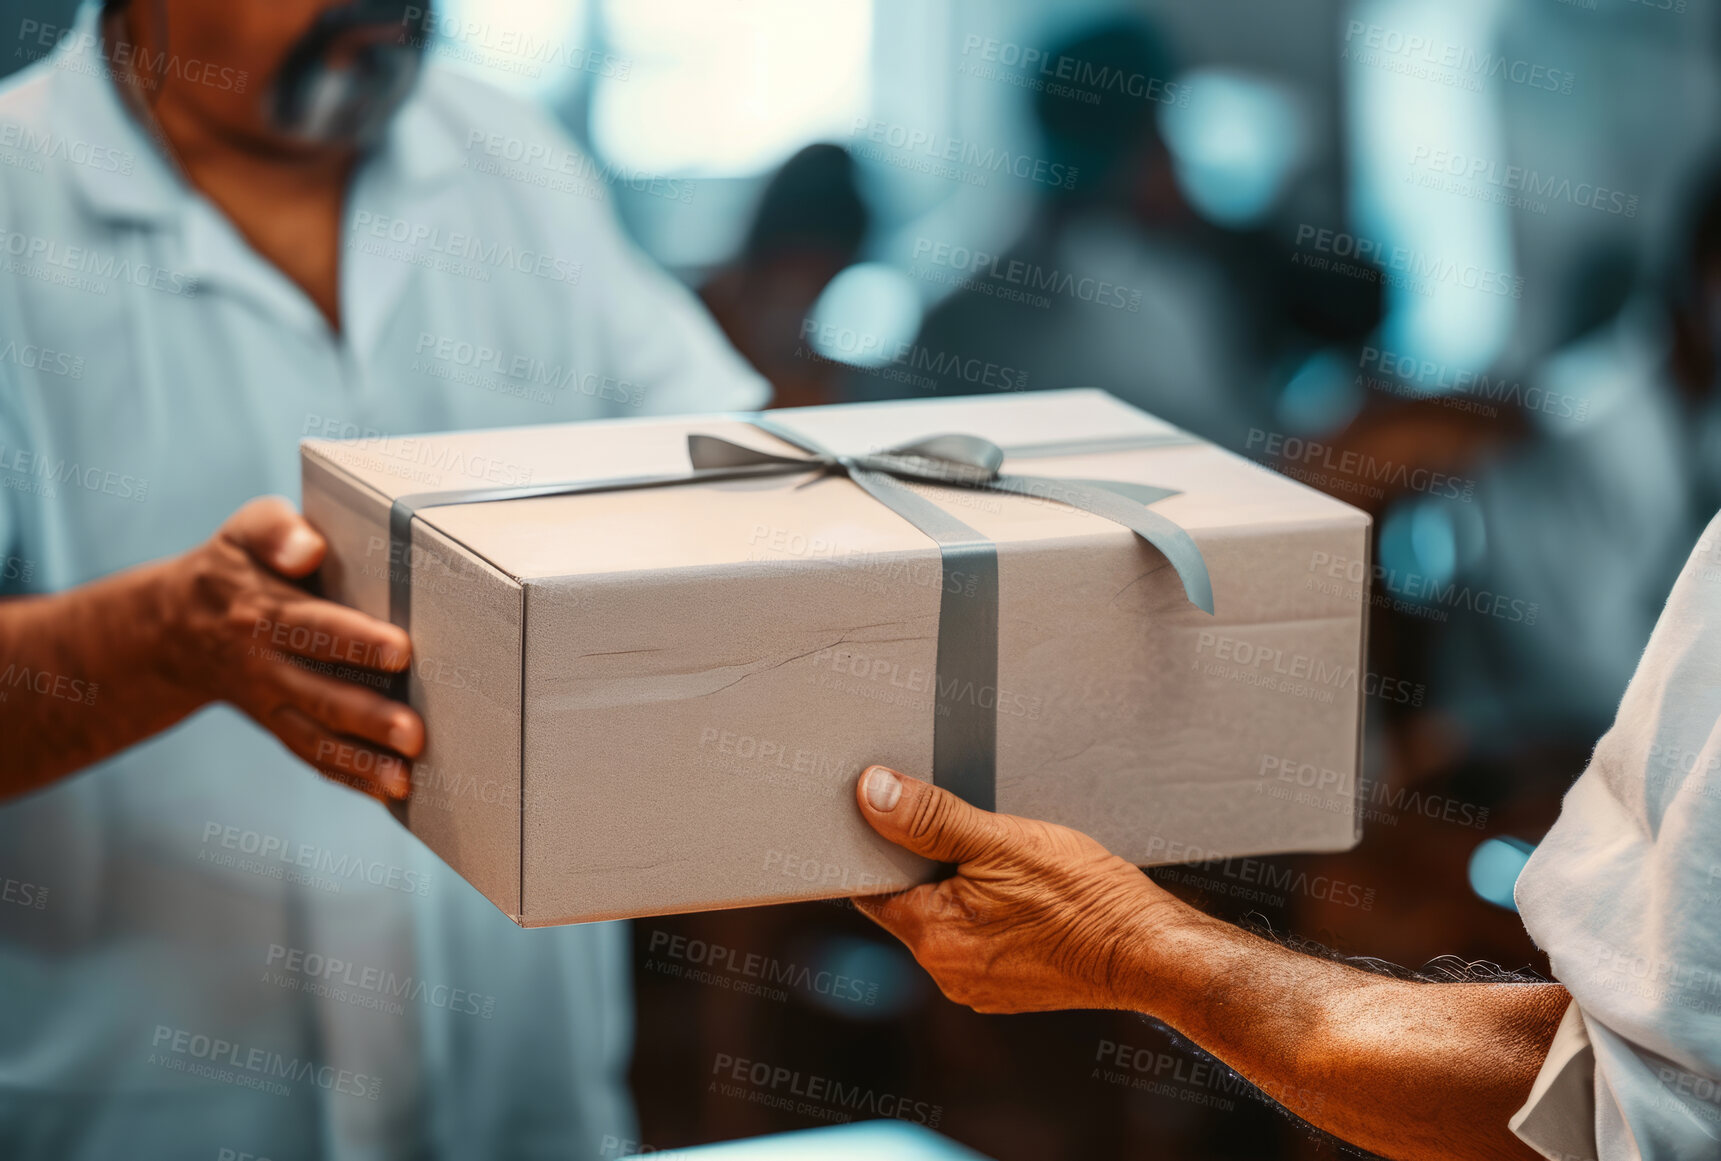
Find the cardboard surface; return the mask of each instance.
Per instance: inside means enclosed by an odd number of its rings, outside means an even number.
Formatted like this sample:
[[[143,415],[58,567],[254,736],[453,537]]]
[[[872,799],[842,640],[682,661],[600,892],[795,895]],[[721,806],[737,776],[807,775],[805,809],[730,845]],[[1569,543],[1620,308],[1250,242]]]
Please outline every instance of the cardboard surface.
[[[386,618],[388,568],[410,568],[413,577],[414,703],[425,714],[430,738],[407,817],[412,830],[516,921],[536,925],[874,892],[924,880],[931,868],[871,834],[851,802],[855,776],[874,761],[930,775],[939,601],[944,578],[933,542],[845,478],[802,475],[426,509],[415,522],[410,560],[388,561],[387,508],[395,496],[436,490],[623,477],[687,470],[685,435],[698,430],[779,453],[793,450],[731,417],[674,417],[379,440],[304,442],[306,512],[332,541],[323,581],[330,596]],[[1165,558],[1122,527],[1053,502],[934,486],[914,487],[999,545],[1000,661],[997,688],[964,693],[998,709],[998,809],[1076,826],[1140,865],[1285,851],[1344,849],[1355,842],[1366,584],[1332,583],[1327,562],[1367,560],[1368,517],[1350,507],[1208,444],[1007,459],[1008,473],[1129,480],[1182,490],[1153,508],[1194,535],[1213,575],[1216,617],[1189,606]],[[1009,448],[1174,430],[1095,390],[777,411],[772,417],[842,452],[862,452],[948,431],[973,432]]]

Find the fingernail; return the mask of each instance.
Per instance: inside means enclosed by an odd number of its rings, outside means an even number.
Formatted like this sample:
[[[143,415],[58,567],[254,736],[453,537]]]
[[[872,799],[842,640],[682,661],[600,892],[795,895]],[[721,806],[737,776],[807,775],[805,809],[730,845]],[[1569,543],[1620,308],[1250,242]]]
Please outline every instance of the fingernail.
[[[278,567],[287,571],[296,571],[309,565],[319,547],[318,537],[303,526],[295,526],[289,532],[276,554]]]
[[[901,797],[901,783],[898,775],[893,771],[881,766],[873,766],[865,772],[865,790],[867,799],[872,808],[880,812],[888,812],[894,809]]]
[[[405,755],[415,740],[416,733],[410,720],[400,717],[393,720],[388,731],[388,740],[390,747]]]

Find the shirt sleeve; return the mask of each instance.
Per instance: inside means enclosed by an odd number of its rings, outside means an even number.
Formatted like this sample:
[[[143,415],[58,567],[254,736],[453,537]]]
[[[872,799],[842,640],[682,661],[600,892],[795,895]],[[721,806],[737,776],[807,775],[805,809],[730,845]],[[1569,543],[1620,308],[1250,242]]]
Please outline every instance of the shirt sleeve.
[[[554,161],[557,174],[570,174],[575,193],[522,182],[504,183],[520,211],[530,217],[535,233],[553,253],[577,256],[580,269],[563,336],[577,365],[602,377],[601,390],[587,393],[607,402],[615,417],[755,409],[769,403],[771,387],[733,348],[695,294],[640,250],[624,233],[608,193],[612,179],[642,185],[674,215],[689,213],[695,187],[684,179],[632,178],[595,163],[550,116],[534,105],[466,78],[434,69],[430,98],[454,126],[455,139],[469,141],[493,131],[511,141],[520,141]]]
[[[622,231],[607,200],[596,204],[585,218],[590,227],[581,249],[590,256],[583,277],[590,289],[588,304],[600,333],[606,371],[624,385],[623,396],[637,391],[639,404],[629,414],[663,414],[757,409],[769,403],[771,387],[732,347],[696,295],[642,253]]]
[[[642,190],[671,217],[693,212],[694,186],[684,179],[635,174],[605,166],[584,153],[563,127],[539,105],[432,62],[420,81],[419,99],[441,125],[440,151],[453,150],[456,169],[474,170],[481,176],[464,178],[489,192],[489,212],[507,214],[536,250],[566,258],[579,267],[566,298],[556,297],[556,335],[541,336],[544,344],[557,340],[582,379],[582,413],[556,418],[593,418],[592,409],[616,417],[754,409],[769,403],[770,386],[733,348],[695,295],[644,253],[623,233],[609,190],[623,183]],[[530,153],[529,180],[508,171],[489,175],[484,141]],[[532,287],[540,299],[554,288]]]
[[[1522,1140],[1553,1161],[1594,1161],[1596,1156],[1595,1131],[1594,1056],[1579,1007],[1573,1002],[1567,1009],[1550,1046],[1548,1054],[1525,1103],[1509,1122],[1510,1129]]]
[[[1573,1000],[1529,1099],[1511,1123],[1520,1137],[1549,1157],[1612,1160],[1721,1157],[1721,523],[1713,520],[1679,577],[1627,689],[1613,726],[1598,744],[1591,763],[1566,796],[1559,819],[1530,859],[1515,888],[1523,921]]]

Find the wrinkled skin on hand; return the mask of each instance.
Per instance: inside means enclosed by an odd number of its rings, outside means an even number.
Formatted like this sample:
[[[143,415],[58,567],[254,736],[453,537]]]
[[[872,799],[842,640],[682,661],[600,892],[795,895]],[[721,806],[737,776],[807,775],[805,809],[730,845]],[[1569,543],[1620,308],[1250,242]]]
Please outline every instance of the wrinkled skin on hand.
[[[410,661],[410,641],[402,630],[341,605],[315,597],[293,582],[312,574],[326,553],[326,542],[287,502],[268,496],[251,501],[236,512],[210,540],[174,561],[170,569],[161,662],[175,683],[202,702],[225,701],[244,711],[322,775],[385,801],[406,798],[410,788],[408,760],[422,751],[425,731],[416,713],[357,679],[361,671],[400,672]]]
[[[893,895],[855,899],[856,906],[902,941],[950,999],[986,1013],[1127,1007],[1121,975],[1135,943],[1148,937],[1154,914],[1173,899],[1138,870],[1080,832],[1052,824],[979,810],[935,786],[874,766],[857,782],[857,800],[863,816],[884,837],[927,858],[958,864],[955,876]]]

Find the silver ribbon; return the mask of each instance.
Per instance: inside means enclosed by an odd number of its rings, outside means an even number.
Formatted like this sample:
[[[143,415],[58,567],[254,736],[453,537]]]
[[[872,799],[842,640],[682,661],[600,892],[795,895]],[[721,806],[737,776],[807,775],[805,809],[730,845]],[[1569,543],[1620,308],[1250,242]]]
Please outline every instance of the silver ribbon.
[[[394,500],[390,514],[390,622],[410,632],[411,598],[410,527],[414,514],[432,507],[714,482],[728,479],[807,473],[844,475],[937,543],[942,565],[940,614],[935,673],[933,782],[988,810],[995,806],[996,720],[999,587],[995,544],[908,486],[903,481],[1011,494],[1058,502],[1126,527],[1161,552],[1180,578],[1189,601],[1210,615],[1213,611],[1211,580],[1198,547],[1185,530],[1147,507],[1177,491],[1122,481],[1005,474],[999,471],[1007,453],[996,444],[969,434],[938,435],[865,455],[840,455],[760,413],[741,419],[804,453],[798,457],[772,453],[699,432],[687,436],[690,472],[556,484],[482,488],[411,494]],[[1016,455],[1062,455],[1188,443],[1187,437],[1143,436],[1048,444],[1013,450]],[[403,681],[395,695],[406,701]],[[958,573],[963,584],[946,583]]]

